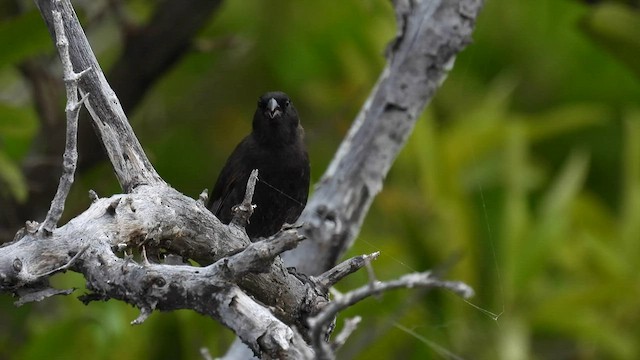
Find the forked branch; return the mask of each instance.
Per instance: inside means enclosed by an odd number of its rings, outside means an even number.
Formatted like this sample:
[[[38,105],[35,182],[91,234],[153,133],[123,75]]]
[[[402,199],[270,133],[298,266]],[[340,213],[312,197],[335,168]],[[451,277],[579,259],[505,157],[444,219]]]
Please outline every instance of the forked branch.
[[[332,345],[324,342],[332,321],[340,311],[366,297],[401,287],[447,288],[466,297],[473,292],[463,283],[443,281],[425,273],[409,274],[395,281],[381,282],[375,281],[330,301],[327,293],[329,288],[345,276],[367,265],[377,254],[353,258],[335,267],[337,260],[353,242],[375,195],[380,191],[385,176],[422,110],[446,75],[457,53],[469,42],[475,19],[482,4],[481,0],[449,0],[395,1],[400,33],[387,51],[388,65],[329,167],[301,219],[305,223],[302,237],[296,228],[285,229],[271,238],[252,243],[239,227],[246,223],[245,214],[229,226],[223,224],[199,201],[188,198],[168,186],[151,165],[130,126],[117,98],[107,83],[68,0],[35,0],[61,50],[69,101],[67,112],[69,125],[64,173],[49,215],[41,227],[31,224],[12,243],[0,248],[0,291],[16,293],[34,301],[62,292],[49,288],[46,279],[54,272],[69,270],[80,272],[85,276],[90,294],[82,300],[119,299],[140,308],[140,315],[133,323],[141,323],[155,310],[193,309],[225,324],[258,356],[266,358],[331,358],[357,324],[353,319]],[[92,197],[93,202],[89,208],[63,226],[56,228],[74,174],[76,151],[75,141],[78,109],[83,102],[93,117],[94,126],[106,148],[118,179],[125,193],[105,198]],[[204,266],[172,265],[135,260],[129,253],[143,246],[195,260]],[[246,199],[239,213],[251,213],[250,183]],[[288,257],[288,268],[278,255],[289,249],[294,249]],[[39,228],[50,234],[51,241],[40,241]]]
[[[67,103],[65,110],[67,123],[66,134],[66,143],[63,158],[63,170],[57,190],[46,217],[40,228],[44,235],[52,233],[63,212],[65,201],[73,182],[78,158],[77,145],[78,119],[81,106],[86,100],[90,93],[83,94],[85,95],[78,101],[78,82],[84,74],[86,74],[91,68],[87,68],[78,73],[74,72],[69,53],[69,42],[65,34],[62,15],[60,11],[54,10],[52,13],[54,24],[56,43],[62,64],[63,74],[67,96]],[[56,0],[56,6],[60,6],[60,2]]]

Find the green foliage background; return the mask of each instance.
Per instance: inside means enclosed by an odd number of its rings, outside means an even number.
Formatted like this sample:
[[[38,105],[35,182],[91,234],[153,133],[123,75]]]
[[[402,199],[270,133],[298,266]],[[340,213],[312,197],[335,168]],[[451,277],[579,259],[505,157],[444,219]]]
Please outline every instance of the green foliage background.
[[[488,0],[479,20],[473,43],[459,58],[446,83],[426,111],[393,168],[366,221],[351,255],[382,251],[374,267],[379,280],[391,279],[407,272],[430,269],[470,284],[478,294],[468,303],[447,292],[400,291],[364,301],[342,315],[364,317],[359,329],[338,355],[345,359],[540,359],[640,359],[640,106],[640,13],[634,2],[603,2],[594,6],[570,0]],[[155,86],[142,105],[129,119],[160,174],[176,188],[193,197],[212,184],[228,153],[249,129],[255,100],[264,90],[281,89],[292,95],[306,128],[314,180],[318,180],[384,65],[383,49],[395,32],[391,5],[382,0],[345,0],[338,2],[228,1],[195,41],[193,51]],[[216,323],[192,312],[156,313],[142,326],[129,326],[137,311],[115,301],[84,306],[72,296],[14,309],[10,296],[0,296],[0,359],[197,359],[200,346],[208,347],[213,355],[222,355],[234,335]],[[0,194],[28,202],[25,184],[19,166],[39,125],[28,90],[14,64],[28,57],[52,51],[53,47],[36,10],[0,24]],[[107,163],[78,178],[70,198],[66,217],[71,217],[88,206],[87,189],[106,195],[120,191]],[[103,67],[108,68],[121,49],[115,20],[106,18],[89,33]],[[149,16],[153,1],[126,1],[127,14],[136,22]],[[83,288],[82,277],[70,273],[56,276],[54,285]],[[355,274],[337,287],[344,292],[367,282],[366,274]]]

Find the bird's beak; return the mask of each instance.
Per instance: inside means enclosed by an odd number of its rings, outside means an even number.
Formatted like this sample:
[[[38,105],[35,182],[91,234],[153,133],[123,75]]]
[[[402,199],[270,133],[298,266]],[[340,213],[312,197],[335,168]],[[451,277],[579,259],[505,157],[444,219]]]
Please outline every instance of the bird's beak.
[[[267,105],[268,115],[270,119],[273,119],[281,114],[280,106],[279,105],[277,101],[273,98],[272,98],[268,101]]]

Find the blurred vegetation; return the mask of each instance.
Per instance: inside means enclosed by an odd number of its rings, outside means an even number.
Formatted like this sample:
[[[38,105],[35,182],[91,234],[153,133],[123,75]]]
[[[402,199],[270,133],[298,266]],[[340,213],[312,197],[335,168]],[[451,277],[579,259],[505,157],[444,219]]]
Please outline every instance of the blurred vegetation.
[[[488,0],[480,18],[472,45],[459,57],[450,76],[417,125],[374,204],[351,255],[381,251],[381,258],[374,264],[378,279],[390,279],[407,272],[430,269],[474,286],[478,295],[468,303],[446,292],[400,291],[364,301],[341,316],[362,315],[363,322],[339,355],[345,359],[449,359],[635,359],[640,358],[640,162],[640,10],[632,1]],[[213,182],[227,155],[249,128],[255,100],[264,91],[278,89],[288,92],[296,103],[306,129],[314,179],[318,180],[384,65],[383,48],[395,33],[392,8],[383,0],[353,0],[337,2],[228,1],[196,40],[192,52],[158,83],[130,119],[140,139],[161,175],[176,188],[194,197]],[[196,359],[201,345],[220,356],[234,337],[227,329],[193,312],[156,313],[142,326],[129,326],[137,311],[114,301],[84,306],[73,297],[53,299],[16,309],[7,295],[0,302],[0,359]],[[28,57],[53,51],[48,35],[35,9],[0,23],[0,194],[29,202],[20,166],[39,124],[28,89],[15,65]],[[70,218],[88,206],[88,188],[105,195],[120,191],[107,163],[82,175],[74,186],[66,214]],[[90,38],[105,69],[119,52],[118,22],[107,17],[91,27]],[[149,15],[153,1],[134,0],[125,2],[128,18],[139,21]],[[83,288],[83,279],[75,273],[55,277],[55,285]],[[365,274],[354,274],[337,288],[344,292],[368,281]],[[82,19],[94,4],[80,2],[78,9]]]

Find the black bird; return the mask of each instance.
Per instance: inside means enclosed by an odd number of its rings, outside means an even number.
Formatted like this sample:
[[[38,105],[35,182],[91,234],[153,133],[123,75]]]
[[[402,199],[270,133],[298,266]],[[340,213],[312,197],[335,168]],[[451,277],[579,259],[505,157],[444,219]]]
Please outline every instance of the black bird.
[[[252,202],[256,207],[246,228],[247,233],[250,239],[270,236],[279,231],[284,223],[292,224],[296,221],[306,204],[309,189],[310,175],[310,164],[304,141],[304,130],[300,124],[297,112],[288,96],[281,92],[268,92],[259,98],[252,125],[253,131],[241,141],[229,157],[217,180],[209,198],[208,208],[224,223],[228,224],[233,218],[232,208],[243,201],[248,179],[253,169],[258,169],[258,180]]]

